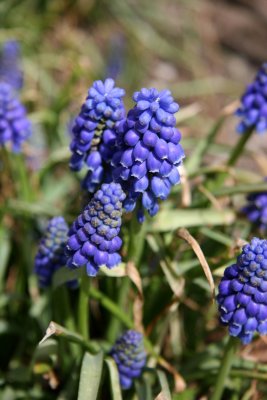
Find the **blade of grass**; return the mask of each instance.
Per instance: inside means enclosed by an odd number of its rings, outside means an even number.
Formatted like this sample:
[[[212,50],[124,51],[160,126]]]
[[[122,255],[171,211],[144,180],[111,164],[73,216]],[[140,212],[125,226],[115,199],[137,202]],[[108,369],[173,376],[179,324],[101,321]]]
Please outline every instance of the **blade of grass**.
[[[80,376],[79,388],[78,393],[78,400],[96,400],[98,395],[102,373],[103,365],[103,353],[101,352],[95,355],[89,354],[91,353],[86,352],[83,358]]]

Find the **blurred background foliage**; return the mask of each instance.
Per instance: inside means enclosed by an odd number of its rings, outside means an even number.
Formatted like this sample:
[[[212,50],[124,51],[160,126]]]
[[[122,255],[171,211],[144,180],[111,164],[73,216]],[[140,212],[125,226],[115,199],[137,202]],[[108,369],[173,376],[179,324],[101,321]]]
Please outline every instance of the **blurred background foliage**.
[[[77,114],[92,81],[110,76],[116,79],[117,85],[126,89],[126,107],[132,106],[131,94],[142,87],[169,88],[181,107],[177,118],[188,160],[199,139],[205,137],[225,107],[238,99],[266,55],[267,17],[265,1],[224,0],[124,0],[1,0],[0,5],[0,43],[13,38],[21,43],[25,84],[21,95],[34,125],[34,133],[25,148],[29,174],[25,179],[21,156],[2,163],[0,202],[2,222],[0,234],[0,337],[0,398],[4,400],[19,399],[74,399],[78,390],[80,358],[73,366],[70,355],[80,351],[63,341],[50,340],[46,347],[35,349],[52,318],[63,325],[71,328],[62,288],[57,288],[47,295],[38,293],[36,279],[32,274],[33,262],[37,244],[49,216],[63,214],[70,223],[78,215],[81,203],[86,201],[80,190],[79,180],[68,168],[71,119]],[[168,375],[173,400],[207,399],[219,365],[224,331],[218,324],[215,304],[211,300],[210,289],[191,247],[177,236],[177,227],[191,227],[190,231],[198,240],[215,276],[221,276],[223,269],[235,256],[239,238],[248,239],[252,227],[243,219],[237,219],[236,214],[247,192],[252,192],[267,173],[267,167],[261,138],[257,134],[247,147],[246,156],[228,180],[226,187],[213,185],[213,179],[203,186],[203,176],[196,169],[191,171],[190,183],[195,191],[191,203],[179,194],[181,188],[174,189],[171,199],[162,206],[163,210],[150,224],[140,265],[145,302],[143,308],[145,330],[156,352],[160,352],[184,378],[188,387],[177,395],[173,377],[180,381],[172,370]],[[255,388],[255,379],[258,379],[258,392],[267,397],[265,382],[267,378],[266,357],[263,353],[264,341],[260,339],[244,350],[235,361],[225,399],[249,399]],[[103,292],[117,304],[117,291],[122,285],[122,278],[100,279],[92,293],[92,337],[104,339],[103,345],[106,349],[123,327],[122,321],[113,322]],[[229,117],[222,128],[215,143],[210,143],[204,159],[217,166],[226,159],[230,149],[237,140],[234,117]],[[142,382],[136,385],[135,392],[124,396],[130,399],[152,399],[162,388],[165,376],[157,381],[148,368]],[[132,287],[129,299],[116,310],[134,319],[130,306],[136,297],[136,289]],[[78,294],[74,291],[70,296],[70,307],[75,310]],[[107,388],[102,388],[102,399],[111,398]],[[183,213],[185,204],[191,205],[191,213]],[[127,220],[124,229],[127,235]]]

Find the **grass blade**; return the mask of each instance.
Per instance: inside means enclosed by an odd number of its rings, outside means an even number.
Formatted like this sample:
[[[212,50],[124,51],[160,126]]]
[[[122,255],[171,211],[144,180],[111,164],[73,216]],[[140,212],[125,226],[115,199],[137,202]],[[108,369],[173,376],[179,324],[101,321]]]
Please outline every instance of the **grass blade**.
[[[163,232],[175,230],[179,228],[183,228],[199,226],[208,226],[225,225],[229,225],[233,223],[235,219],[235,215],[233,211],[229,209],[218,210],[211,208],[207,208],[205,209],[197,209],[183,210],[179,209],[175,210],[164,210],[160,211],[156,217],[152,220],[148,227],[148,231],[159,232]]]
[[[116,364],[114,360],[111,358],[109,357],[105,359],[105,361],[108,367],[110,378],[110,382],[112,398],[114,400],[122,400],[122,396],[121,389],[119,381],[119,376]]]
[[[79,387],[78,396],[78,400],[96,400],[98,394],[101,378],[103,366],[103,353],[101,352],[95,355],[89,354],[91,353],[86,352],[84,356],[81,369]]]

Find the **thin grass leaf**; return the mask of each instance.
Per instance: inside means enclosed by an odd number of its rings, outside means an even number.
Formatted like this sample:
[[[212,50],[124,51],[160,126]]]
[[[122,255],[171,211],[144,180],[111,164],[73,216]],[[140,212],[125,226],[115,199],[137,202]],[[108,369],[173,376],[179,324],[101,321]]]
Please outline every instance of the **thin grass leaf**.
[[[257,184],[241,185],[237,185],[229,187],[221,187],[221,188],[214,191],[213,195],[219,197],[238,194],[244,194],[258,192],[262,192],[267,191],[267,183],[255,183]]]
[[[84,356],[81,369],[79,387],[78,396],[78,400],[96,400],[98,395],[101,378],[102,374],[103,364],[103,353],[101,352],[95,355],[89,354],[91,353],[86,352]]]
[[[138,400],[142,400],[144,399],[149,400],[153,400],[152,389],[152,382],[146,375],[146,373],[144,373],[142,377],[142,379],[135,380],[134,383],[134,384],[136,395],[135,399]]]
[[[32,218],[43,216],[50,217],[56,216],[61,214],[61,210],[54,206],[54,205],[42,203],[29,203],[25,201],[13,199],[9,199],[6,204],[0,207],[0,211],[5,213],[9,213],[13,215],[17,215]]]
[[[108,357],[104,359],[106,363],[109,371],[110,381],[110,385],[112,397],[113,400],[122,400],[122,396],[121,389],[119,381],[119,376],[116,364],[114,360],[110,357]]]
[[[211,239],[226,246],[232,246],[233,242],[233,240],[229,237],[221,232],[215,231],[214,229],[210,229],[206,227],[202,227],[200,230],[201,233]]]

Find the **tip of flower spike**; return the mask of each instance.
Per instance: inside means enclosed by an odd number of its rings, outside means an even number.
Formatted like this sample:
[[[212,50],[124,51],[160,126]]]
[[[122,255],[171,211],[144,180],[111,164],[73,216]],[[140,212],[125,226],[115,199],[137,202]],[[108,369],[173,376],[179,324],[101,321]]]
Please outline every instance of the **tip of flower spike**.
[[[142,370],[146,363],[146,353],[144,349],[143,339],[143,335],[139,332],[133,330],[129,330],[119,337],[115,343],[110,353],[110,354],[114,359],[117,365],[120,381],[121,387],[124,389],[129,389],[132,385],[134,379],[137,378],[142,374]]]
[[[62,216],[58,216],[51,219],[48,224],[46,228],[43,236],[39,245],[37,253],[35,259],[35,272],[38,277],[40,287],[45,288],[51,285],[52,279],[55,271],[64,266],[66,263],[65,247],[67,239],[68,227],[63,217]],[[72,287],[77,287],[76,281],[72,281],[68,283]]]
[[[20,90],[23,85],[23,75],[22,71],[20,67],[20,47],[19,43],[15,40],[7,40],[3,45],[2,50],[0,56],[0,80],[9,84],[16,90]]]
[[[264,325],[267,318],[267,240],[255,237],[247,244],[243,248],[241,253],[238,257],[236,263],[226,269],[220,284],[217,299],[219,308],[220,318],[223,324],[228,326],[229,335],[238,337],[245,345],[252,340],[254,333],[267,334],[267,325]]]
[[[120,182],[126,194],[126,199],[124,205],[126,212],[132,211],[136,205],[145,207],[151,216],[156,214],[158,210],[158,199],[165,200],[169,195],[172,186],[180,182],[180,177],[177,167],[182,163],[184,156],[184,152],[180,144],[181,134],[175,127],[176,121],[173,114],[178,111],[179,107],[177,103],[175,103],[170,91],[166,90],[160,91],[154,88],[149,89],[143,88],[138,92],[134,92],[133,99],[136,103],[135,107],[128,112],[127,117],[124,122],[117,126],[117,130],[119,138],[118,143],[118,150],[114,155],[112,159],[113,173],[113,178],[116,182]],[[139,221],[142,222],[143,217],[140,213]]]
[[[67,244],[67,254],[68,258],[67,265],[71,268],[77,268],[86,266],[88,276],[95,276],[102,265],[106,265],[109,269],[116,266],[121,262],[121,258],[118,252],[122,244],[119,234],[121,225],[122,207],[122,203],[125,198],[125,194],[122,189],[120,184],[113,182],[109,184],[102,184],[100,189],[96,192],[91,200],[80,216],[77,218],[69,232],[69,238]]]
[[[241,105],[235,113],[241,120],[236,129],[238,133],[243,134],[247,129],[251,128],[255,129],[257,133],[262,133],[267,130],[267,107],[266,88],[267,78],[266,63],[264,63],[258,72],[253,82],[249,85],[247,87],[244,93],[241,98]]]
[[[102,183],[111,181],[110,163],[116,144],[116,140],[115,125],[124,118],[125,111],[122,97],[126,94],[123,89],[115,87],[114,79],[108,78],[103,81],[99,80],[94,82],[88,91],[88,95],[85,102],[82,106],[79,116],[75,120],[74,125],[72,129],[73,137],[70,147],[72,154],[70,162],[70,168],[75,171],[81,170],[84,166],[88,172],[82,182],[82,187],[92,193],[96,192]]]
[[[21,148],[22,143],[31,135],[32,131],[31,124],[27,117],[25,108],[20,102],[11,85],[4,82],[0,82],[0,113],[1,117],[0,130],[0,146],[4,146],[6,144],[11,144],[13,152],[19,152]]]

